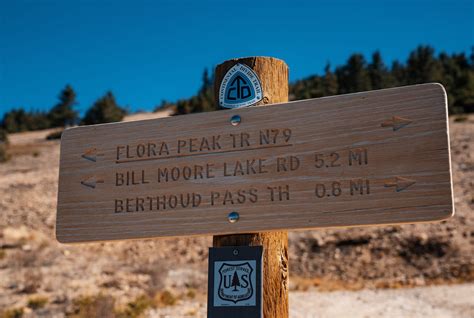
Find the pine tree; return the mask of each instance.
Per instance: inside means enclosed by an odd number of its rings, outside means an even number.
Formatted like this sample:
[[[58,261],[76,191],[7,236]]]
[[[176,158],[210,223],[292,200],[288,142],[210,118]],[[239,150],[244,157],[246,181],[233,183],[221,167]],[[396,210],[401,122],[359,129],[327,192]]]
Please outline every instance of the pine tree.
[[[27,114],[22,107],[18,109],[13,109],[9,112],[5,113],[2,121],[2,125],[8,133],[12,133],[25,131],[28,130],[27,121]]]
[[[393,82],[390,78],[389,72],[382,59],[380,52],[377,51],[373,53],[371,62],[368,66],[368,72],[370,79],[372,89],[379,89],[391,87]]]
[[[324,70],[325,74],[324,73],[323,84],[323,96],[329,96],[336,95],[338,91],[338,87],[337,78],[335,74],[331,72],[330,65],[331,64],[327,63]]]
[[[406,68],[406,78],[407,84],[418,84],[432,82],[442,82],[442,70],[441,66],[439,62],[434,55],[434,49],[429,46],[420,46],[410,53],[407,63]]]
[[[394,81],[394,86],[399,86],[406,85],[406,81],[405,68],[399,61],[395,60],[392,64],[391,71],[391,75]]]
[[[48,118],[50,122],[51,127],[58,127],[72,125],[76,123],[78,119],[78,114],[73,108],[76,104],[76,95],[73,89],[70,85],[65,85],[67,86],[63,89],[58,97],[59,101],[50,111],[48,114]]]
[[[458,87],[458,80],[461,75],[461,70],[456,62],[456,60],[447,54],[443,52],[439,54],[438,60],[441,66],[443,74],[442,79],[442,84],[445,86],[448,97],[448,101],[450,110],[452,111],[454,110],[454,106],[457,102],[457,92],[460,87]]]
[[[121,121],[126,114],[126,110],[117,105],[114,95],[109,91],[102,97],[98,99],[86,113],[83,119],[83,124],[88,125]]]
[[[209,75],[208,69],[206,68],[205,67],[202,77],[202,84],[199,94],[205,93],[208,89],[208,88],[212,87],[213,80]]]
[[[352,54],[345,65],[336,69],[336,74],[338,79],[339,93],[343,94],[348,93],[370,90],[371,88],[370,78],[368,73],[367,68],[366,62],[362,54]]]
[[[2,126],[8,133],[12,133],[25,131],[45,129],[50,127],[48,117],[46,113],[38,111],[32,111],[28,112],[21,108],[18,109],[14,109],[4,114],[1,127]]]
[[[237,286],[240,287],[241,285],[237,274],[235,270],[233,276],[231,286],[234,287],[233,291],[237,291]]]
[[[474,112],[474,69],[470,63],[474,63],[474,56],[467,58],[463,52],[459,54],[452,54],[451,58],[456,65],[456,73],[449,75],[454,78],[454,84],[453,93],[455,100],[453,106],[452,113],[458,113],[465,112],[467,113]],[[446,75],[447,74],[443,74],[443,81]]]
[[[202,84],[198,94],[194,100],[192,101],[194,105],[194,112],[199,112],[204,111],[204,112],[216,110],[217,106],[214,99],[213,85],[213,81],[214,75],[210,76],[208,71],[206,68],[203,73],[202,80]]]

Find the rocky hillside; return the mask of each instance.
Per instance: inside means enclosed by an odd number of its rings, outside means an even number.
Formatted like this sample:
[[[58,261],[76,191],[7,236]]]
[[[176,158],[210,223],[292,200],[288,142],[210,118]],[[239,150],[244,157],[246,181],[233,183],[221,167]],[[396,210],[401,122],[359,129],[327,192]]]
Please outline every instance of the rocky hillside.
[[[46,132],[12,134],[10,150],[12,159],[0,167],[0,311],[15,308],[26,308],[24,312],[47,316],[57,313],[84,314],[83,305],[100,302],[99,309],[121,308],[123,313],[151,300],[154,306],[167,306],[183,299],[204,302],[207,285],[207,250],[211,243],[210,237],[184,239],[164,239],[73,245],[61,245],[54,239],[59,152],[59,141],[45,141]],[[456,213],[454,218],[440,223],[412,225],[306,231],[290,233],[290,253],[291,289],[302,289],[315,286],[322,290],[409,286],[474,281],[474,115],[458,122],[451,118],[451,135]]]

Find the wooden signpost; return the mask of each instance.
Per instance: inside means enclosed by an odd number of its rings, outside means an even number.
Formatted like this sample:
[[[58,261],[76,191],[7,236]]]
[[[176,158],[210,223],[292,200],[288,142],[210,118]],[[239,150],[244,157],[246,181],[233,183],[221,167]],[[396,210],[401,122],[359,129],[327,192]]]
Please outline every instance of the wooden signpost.
[[[223,111],[162,119],[74,128],[65,131],[62,142],[57,225],[57,238],[62,242],[74,242],[167,236],[240,233],[285,229],[401,223],[440,220],[453,214],[444,89],[436,83],[261,107]],[[230,223],[227,215],[235,210],[240,216],[239,222]],[[235,126],[230,122],[234,115],[240,116],[242,122]]]
[[[274,231],[268,232],[213,236],[213,246],[217,249],[223,249],[234,246],[248,246],[253,249],[263,246],[263,284],[262,289],[263,299],[261,308],[256,308],[266,317],[287,318],[289,314],[289,288],[288,231]],[[232,86],[232,80],[229,76],[235,69],[239,70],[242,64],[244,68],[239,74],[250,74],[245,68],[250,68],[252,77],[247,82],[247,86],[252,85],[255,91],[260,90],[262,94],[256,97],[255,106],[270,104],[288,102],[288,67],[284,61],[278,59],[266,57],[251,57],[245,58],[228,60],[216,67],[214,89],[216,99],[221,107],[226,106],[226,97],[234,97],[238,91],[232,90],[236,85]],[[209,297],[208,306],[208,312],[213,309]],[[230,318],[229,312],[225,312],[223,317]],[[241,87],[241,93],[245,93],[245,86]],[[227,82],[227,95],[224,87]],[[208,262],[211,268],[211,257]],[[212,288],[210,285],[208,295]],[[242,99],[245,94],[240,94]],[[234,80],[238,80],[237,76]]]
[[[453,207],[445,88],[436,83],[412,86],[300,101],[268,106],[242,108],[161,119],[80,127],[66,130],[62,136],[56,233],[59,241],[65,243],[191,235],[225,235],[214,237],[214,246],[259,245],[264,246],[263,267],[264,317],[287,317],[287,232],[260,233],[267,231],[285,231],[294,229],[422,222],[445,219],[453,214]],[[249,97],[258,100],[257,105],[283,101],[287,98],[287,71],[283,61],[261,58],[229,61],[221,65],[216,74],[217,81],[221,81],[232,66],[242,63],[253,69],[260,82],[254,86],[264,94]],[[228,96],[231,102],[236,91],[230,90]],[[239,86],[243,94],[249,94]],[[255,233],[235,236],[240,233]]]

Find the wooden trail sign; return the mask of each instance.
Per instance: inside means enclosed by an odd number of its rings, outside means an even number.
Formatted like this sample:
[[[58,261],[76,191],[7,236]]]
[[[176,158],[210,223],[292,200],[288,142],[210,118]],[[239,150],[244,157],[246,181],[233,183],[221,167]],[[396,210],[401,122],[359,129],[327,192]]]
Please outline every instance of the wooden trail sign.
[[[274,230],[421,222],[444,219],[452,215],[453,210],[446,100],[446,93],[439,83],[412,86],[300,101],[269,106],[245,108],[134,122],[107,124],[69,129],[62,133],[56,238],[62,242],[74,242],[188,235],[246,233]],[[238,222],[230,223],[227,216],[236,211],[240,217]]]

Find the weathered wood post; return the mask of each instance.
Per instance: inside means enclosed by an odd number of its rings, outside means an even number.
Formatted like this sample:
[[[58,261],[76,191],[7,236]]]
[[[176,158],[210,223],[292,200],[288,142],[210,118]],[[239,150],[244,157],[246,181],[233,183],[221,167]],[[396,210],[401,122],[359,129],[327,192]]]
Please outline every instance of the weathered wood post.
[[[271,232],[214,236],[213,241],[213,247],[236,246],[263,246],[264,250],[263,259],[263,316],[267,318],[287,318],[289,313],[288,296],[288,282],[289,278],[288,267],[288,234],[286,230],[281,232]],[[215,79],[214,86],[215,96],[218,103],[220,84],[228,70],[238,63],[247,65],[255,72],[260,80],[263,93],[263,98],[255,106],[277,103],[288,102],[288,68],[285,62],[281,60],[269,57],[249,57],[244,58],[228,60],[217,66],[215,72]]]

